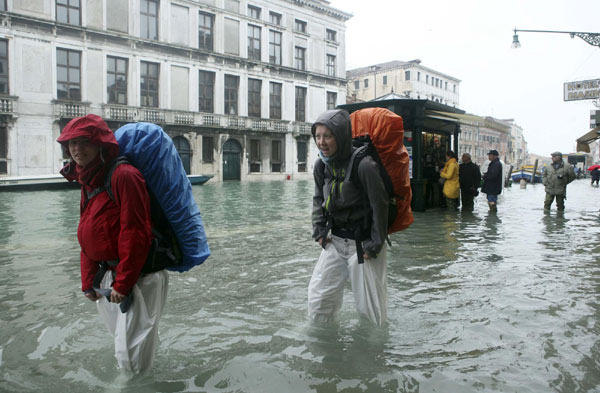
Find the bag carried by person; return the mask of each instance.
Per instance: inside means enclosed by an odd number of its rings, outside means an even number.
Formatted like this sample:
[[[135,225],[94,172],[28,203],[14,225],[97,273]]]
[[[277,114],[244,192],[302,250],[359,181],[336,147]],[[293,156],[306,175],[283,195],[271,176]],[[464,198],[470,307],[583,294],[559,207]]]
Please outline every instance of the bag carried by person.
[[[210,256],[210,252],[200,212],[192,193],[192,188],[178,153],[170,137],[157,125],[149,123],[130,123],[115,131],[115,136],[119,144],[120,156],[113,165],[107,176],[105,186],[112,199],[112,191],[110,187],[110,176],[115,167],[122,163],[130,163],[140,171],[146,182],[150,195],[154,240],[143,272],[149,272],[165,269],[173,271],[184,272],[202,263]]]
[[[388,234],[408,228],[414,221],[411,207],[412,193],[410,182],[410,158],[407,150],[403,143],[404,134],[402,118],[389,110],[384,108],[366,108],[354,112],[350,115],[352,127],[353,145],[359,149],[351,163],[351,177],[356,176],[358,164],[366,155],[370,155],[377,164],[387,192],[390,199],[388,225]],[[360,184],[354,180],[353,184]]]

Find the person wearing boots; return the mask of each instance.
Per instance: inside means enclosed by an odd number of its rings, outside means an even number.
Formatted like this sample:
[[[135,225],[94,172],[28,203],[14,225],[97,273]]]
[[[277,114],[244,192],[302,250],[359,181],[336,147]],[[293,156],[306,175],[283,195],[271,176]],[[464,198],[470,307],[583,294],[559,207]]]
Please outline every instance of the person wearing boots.
[[[600,171],[598,168],[594,168],[591,172],[591,185],[594,186],[594,182],[598,188],[600,178]]]
[[[463,211],[472,211],[474,208],[474,204],[473,200],[478,194],[477,190],[480,186],[481,178],[480,168],[471,160],[471,155],[465,152],[462,156],[462,162],[459,166],[459,178],[462,208]]]
[[[564,202],[566,198],[566,191],[567,185],[575,179],[576,175],[573,168],[570,164],[563,161],[561,152],[556,151],[551,154],[552,160],[552,164],[548,167],[546,167],[543,173],[543,183],[545,187],[546,195],[544,203],[544,210],[550,210],[552,204],[555,198],[556,198],[557,211],[564,211],[565,207]]]
[[[490,162],[487,172],[483,176],[482,192],[486,194],[490,211],[497,211],[497,197],[502,191],[502,165],[499,160],[499,154],[497,150],[490,150],[488,153],[488,158]]]

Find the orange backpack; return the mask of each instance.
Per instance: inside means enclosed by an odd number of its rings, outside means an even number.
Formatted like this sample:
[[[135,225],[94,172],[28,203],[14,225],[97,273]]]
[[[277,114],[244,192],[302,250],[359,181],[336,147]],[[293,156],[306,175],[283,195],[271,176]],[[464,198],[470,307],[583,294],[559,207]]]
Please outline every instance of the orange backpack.
[[[396,216],[390,218],[388,228],[389,234],[408,228],[414,221],[411,206],[412,193],[409,174],[410,158],[407,150],[403,143],[404,134],[402,118],[389,110],[384,108],[366,108],[353,112],[350,116],[351,120],[353,141],[353,146],[367,145],[367,150],[378,164],[390,198],[390,212],[395,211]],[[370,143],[375,149],[368,149]],[[396,209],[392,209],[395,204]]]

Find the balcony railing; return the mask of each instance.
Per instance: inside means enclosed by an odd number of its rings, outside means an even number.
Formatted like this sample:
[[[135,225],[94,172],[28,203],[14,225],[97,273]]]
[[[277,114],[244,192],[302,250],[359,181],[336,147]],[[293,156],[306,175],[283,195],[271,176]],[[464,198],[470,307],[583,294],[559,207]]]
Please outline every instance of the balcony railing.
[[[106,106],[104,109],[104,118],[115,120],[132,121],[136,120],[137,112],[132,108],[128,107],[124,107]]]
[[[293,132],[297,134],[306,135],[310,135],[311,133],[311,123],[299,122],[295,122],[293,126],[294,128]]]
[[[156,123],[164,123],[165,121],[165,114],[164,112],[159,110],[154,110],[144,109],[141,111],[142,115],[141,119],[143,122]]]
[[[60,118],[74,118],[84,116],[89,113],[90,106],[90,102],[70,102],[61,101],[55,100],[57,101],[53,101],[54,112],[54,116]]]
[[[0,99],[0,115],[10,115],[15,116],[18,111],[17,108],[17,103],[18,97],[12,96],[1,96]]]
[[[156,123],[162,125],[177,125],[200,126],[216,128],[232,128],[242,130],[242,129],[265,132],[284,133],[292,132],[298,134],[310,134],[311,124],[300,122],[291,122],[283,120],[279,120],[258,118],[251,118],[233,115],[224,115],[220,114],[145,108],[106,104],[108,105],[103,105],[103,117],[107,120],[135,122],[139,121]]]

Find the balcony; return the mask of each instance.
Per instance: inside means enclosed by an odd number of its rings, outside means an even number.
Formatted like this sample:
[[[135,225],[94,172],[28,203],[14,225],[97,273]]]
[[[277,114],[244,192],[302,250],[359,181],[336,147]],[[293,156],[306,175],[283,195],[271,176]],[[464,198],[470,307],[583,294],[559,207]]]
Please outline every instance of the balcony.
[[[61,118],[70,119],[84,116],[88,114],[90,110],[90,103],[88,102],[63,101],[59,100],[53,100],[53,112],[55,118]]]
[[[293,125],[293,133],[296,135],[311,135],[311,129],[312,125],[311,123],[301,122],[294,122]]]
[[[107,120],[131,122],[149,122],[161,125],[181,125],[216,128],[246,130],[279,133],[290,133],[310,135],[311,123],[296,122],[292,123],[288,121],[259,118],[252,118],[233,115],[224,115],[220,114],[147,108],[125,106],[119,105],[105,104],[103,107],[103,118]]]
[[[6,115],[14,117],[17,117],[18,109],[18,97],[14,96],[0,96],[0,115]]]

